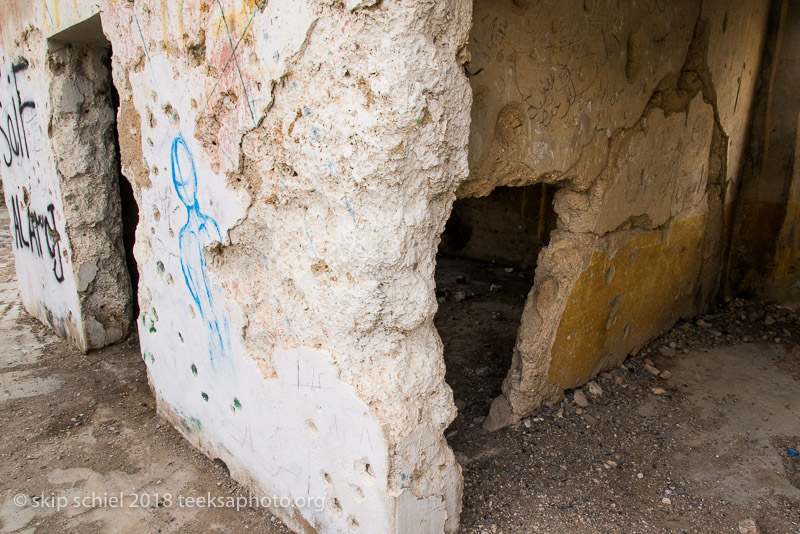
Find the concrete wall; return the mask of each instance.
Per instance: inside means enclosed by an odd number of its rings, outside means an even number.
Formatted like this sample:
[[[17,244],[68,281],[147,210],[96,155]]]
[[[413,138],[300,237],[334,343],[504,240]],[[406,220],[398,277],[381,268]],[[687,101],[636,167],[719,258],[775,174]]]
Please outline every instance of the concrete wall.
[[[766,28],[768,2],[681,1],[625,3],[594,1],[559,3],[478,0],[475,4],[467,70],[474,93],[470,139],[470,176],[458,189],[459,197],[484,196],[498,186],[546,183],[559,186],[554,205],[560,221],[548,247],[540,254],[535,280],[522,320],[511,370],[504,384],[504,396],[496,399],[485,427],[494,429],[529,413],[542,402],[558,398],[564,389],[579,386],[604,369],[613,366],[682,317],[703,311],[718,290],[733,197],[739,183],[742,157]]]
[[[800,128],[800,99],[797,94],[800,83],[800,50],[797,45],[800,34],[800,7],[796,2],[778,1],[773,3],[770,21],[771,30],[761,71],[758,99],[754,114],[749,155],[744,168],[745,180],[742,187],[737,219],[736,237],[731,252],[730,284],[732,289],[759,295],[795,307],[800,305],[800,158]]]
[[[441,346],[432,322],[435,305],[433,275],[435,249],[458,183],[465,177],[470,95],[461,65],[471,9],[467,2],[408,2],[369,7],[373,2],[227,2],[205,3],[104,2],[103,28],[113,45],[113,78],[120,95],[119,126],[123,171],[135,188],[140,214],[135,252],[140,274],[138,324],[144,358],[161,413],[207,454],[225,460],[234,476],[263,492],[295,499],[296,507],[273,510],[297,531],[438,532],[455,530],[460,506],[461,473],[442,434],[454,415],[450,389],[445,385]],[[324,511],[311,504],[319,497],[327,501]]]
[[[3,162],[0,171],[4,185],[6,203],[11,215],[15,258],[22,300],[27,310],[82,349],[97,348],[124,338],[131,325],[131,291],[122,248],[119,214],[118,166],[114,148],[114,111],[111,104],[110,77],[102,62],[109,50],[90,44],[98,36],[78,31],[76,47],[66,48],[57,40],[60,27],[28,3],[13,3],[2,7],[3,22],[0,38],[2,101],[0,105],[0,133]],[[80,21],[93,15],[90,7],[72,18]]]
[[[297,532],[455,532],[461,500],[461,472],[442,434],[456,413],[433,320],[436,305],[433,275],[437,246],[455,199],[489,195],[497,187],[549,183],[559,221],[539,259],[503,397],[495,400],[489,422],[496,429],[618,362],[682,317],[704,310],[719,289],[767,24],[767,1],[581,2],[476,1],[462,0],[317,0],[133,1],[47,0],[4,4],[0,36],[6,162],[0,168],[17,235],[15,254],[24,302],[31,311],[85,349],[124,336],[129,305],[119,225],[115,164],[111,165],[107,71],[88,25],[99,22],[113,48],[112,77],[120,99],[117,121],[122,172],[132,185],[139,209],[135,254],[139,275],[137,319],[144,361],[161,412],[202,452],[226,462],[233,476],[262,493],[294,499],[294,506],[273,510]]]

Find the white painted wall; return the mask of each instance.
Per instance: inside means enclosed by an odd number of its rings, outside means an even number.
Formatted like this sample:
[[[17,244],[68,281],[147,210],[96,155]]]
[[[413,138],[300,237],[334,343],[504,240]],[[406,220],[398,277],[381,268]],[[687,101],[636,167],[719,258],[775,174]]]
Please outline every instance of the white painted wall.
[[[0,47],[0,156],[0,176],[3,182],[6,204],[9,214],[15,262],[21,300],[28,311],[57,332],[82,348],[87,347],[68,238],[64,229],[64,212],[60,187],[54,163],[54,157],[47,133],[49,110],[49,85],[44,64],[44,42],[35,35],[13,51]]]
[[[462,476],[442,433],[455,414],[451,391],[445,384],[441,345],[434,327],[433,266],[437,240],[449,212],[457,183],[465,177],[470,95],[462,67],[471,1],[454,0],[438,3],[354,1],[343,5],[322,0],[225,1],[198,3],[45,0],[36,4],[14,2],[4,7],[0,43],[11,48],[27,26],[39,29],[30,36],[45,58],[44,39],[67,30],[101,10],[104,31],[113,44],[113,76],[122,101],[119,118],[123,171],[133,184],[140,212],[135,253],[140,274],[138,325],[144,362],[162,414],[207,455],[224,459],[234,476],[263,494],[306,503],[273,510],[294,530],[327,532],[438,533],[457,529]],[[73,308],[59,312],[80,320],[74,279],[64,280]],[[49,162],[47,192],[59,201],[54,165]],[[47,73],[40,63],[38,94],[47,95]],[[54,298],[39,292],[36,297],[49,305]]]

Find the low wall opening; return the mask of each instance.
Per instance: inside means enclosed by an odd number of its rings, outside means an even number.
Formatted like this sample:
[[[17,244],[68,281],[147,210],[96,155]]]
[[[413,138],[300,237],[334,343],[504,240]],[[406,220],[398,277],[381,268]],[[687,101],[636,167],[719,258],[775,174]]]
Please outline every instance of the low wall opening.
[[[131,185],[122,173],[117,118],[119,97],[112,80],[112,46],[103,33],[100,13],[96,15],[57,34],[48,40],[47,66],[50,72],[50,120],[49,132],[56,157],[55,162],[66,212],[66,231],[73,250],[72,256],[87,342],[87,349],[98,348],[124,339],[130,331],[136,311],[136,292],[138,274],[133,254],[138,213],[137,203]]]
[[[556,188],[542,183],[523,187],[498,187],[486,196],[456,200],[442,237],[438,252],[435,276],[438,306],[435,323],[443,342],[447,382],[453,389],[458,415],[445,434],[456,451],[470,439],[470,430],[481,425],[494,398],[501,394],[502,383],[508,372],[524,305],[532,286],[538,254],[547,244],[557,220],[552,204]]]

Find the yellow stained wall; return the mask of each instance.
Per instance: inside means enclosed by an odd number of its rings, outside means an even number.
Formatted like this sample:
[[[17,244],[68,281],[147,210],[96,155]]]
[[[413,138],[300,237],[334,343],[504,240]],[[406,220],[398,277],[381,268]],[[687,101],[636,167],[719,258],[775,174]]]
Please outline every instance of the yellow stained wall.
[[[648,231],[637,235],[611,256],[601,251],[594,251],[590,265],[580,276],[570,295],[553,344],[549,379],[565,389],[576,387],[591,379],[596,373],[623,361],[628,353],[672,326],[675,321],[690,310],[695,287],[702,263],[702,249],[706,215],[700,215],[675,221],[664,238],[662,230]]]

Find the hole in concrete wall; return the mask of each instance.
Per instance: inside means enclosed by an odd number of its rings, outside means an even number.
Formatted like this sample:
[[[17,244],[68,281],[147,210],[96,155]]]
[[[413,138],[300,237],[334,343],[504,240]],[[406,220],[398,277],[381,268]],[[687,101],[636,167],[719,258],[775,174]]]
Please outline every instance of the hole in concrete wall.
[[[457,451],[459,442],[468,438],[469,429],[480,425],[487,414],[492,400],[501,393],[502,382],[508,371],[525,301],[532,286],[539,251],[547,244],[557,221],[552,205],[556,187],[540,184],[521,187],[498,187],[485,197],[460,199],[455,202],[440,243],[435,276],[438,305],[435,323],[443,342],[447,381],[452,388],[459,414],[445,435]]]
[[[120,266],[122,257],[102,264],[104,269],[113,271],[119,285],[130,284],[132,318],[139,315],[137,293],[139,276],[133,253],[138,215],[138,207],[131,184],[122,174],[120,147],[117,121],[120,99],[112,78],[112,49],[102,30],[100,13],[49,38],[49,63],[53,76],[66,80],[59,86],[67,89],[78,88],[82,96],[75,104],[66,103],[66,97],[53,94],[56,104],[54,111],[59,117],[62,130],[74,136],[72,142],[92,158],[96,158],[94,175],[84,184],[73,177],[61,178],[69,183],[74,182],[75,191],[68,192],[64,199],[92,196],[96,198],[87,201],[88,206],[95,205],[99,208],[104,204],[119,203],[119,209],[105,209],[106,222],[114,219],[104,231],[111,237],[110,243],[115,243],[116,235],[120,235],[124,252],[124,264]],[[113,244],[100,252],[112,256],[121,252],[118,244]],[[119,288],[120,294],[128,292]],[[98,258],[100,264],[105,258]],[[79,111],[75,114],[73,106]]]
[[[134,317],[138,316],[139,312],[138,299],[138,290],[139,274],[133,251],[134,250],[136,229],[139,219],[139,212],[132,185],[122,173],[119,135],[116,120],[119,111],[120,101],[119,95],[112,82],[111,87],[112,102],[114,110],[114,130],[115,140],[114,145],[116,152],[116,160],[118,167],[118,182],[120,195],[121,211],[122,236],[125,255],[126,268],[130,279],[134,312]],[[109,52],[107,62],[108,72],[111,73],[111,58],[113,54],[109,44]]]

